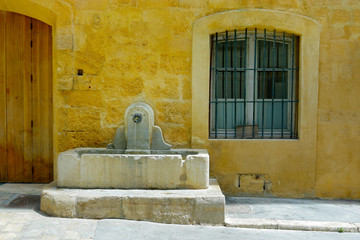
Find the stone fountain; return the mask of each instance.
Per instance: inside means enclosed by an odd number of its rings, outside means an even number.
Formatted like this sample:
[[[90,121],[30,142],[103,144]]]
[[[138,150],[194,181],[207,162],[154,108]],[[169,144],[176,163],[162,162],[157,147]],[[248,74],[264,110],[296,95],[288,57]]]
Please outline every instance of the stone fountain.
[[[125,113],[125,125],[118,128],[113,142],[106,148],[78,148],[61,153],[58,158],[58,179],[44,188],[41,199],[41,210],[49,215],[65,217],[94,218],[98,219],[107,218],[118,218],[159,222],[187,224],[198,223],[220,224],[224,222],[224,207],[225,199],[215,179],[209,179],[209,156],[206,150],[200,149],[171,149],[171,146],[164,141],[161,129],[154,125],[154,114],[152,108],[147,104],[140,102],[129,106]]]

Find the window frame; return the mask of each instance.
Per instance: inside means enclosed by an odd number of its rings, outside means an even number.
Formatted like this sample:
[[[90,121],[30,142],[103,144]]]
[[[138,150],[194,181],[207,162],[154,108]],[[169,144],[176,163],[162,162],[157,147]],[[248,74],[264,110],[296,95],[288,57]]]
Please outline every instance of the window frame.
[[[314,158],[307,155],[315,156],[317,137],[318,99],[319,75],[319,58],[321,25],[315,20],[306,16],[289,12],[265,9],[240,9],[214,13],[200,18],[194,21],[192,29],[191,80],[191,148],[202,148],[217,149],[218,152],[230,148],[235,155],[251,154],[258,157],[263,157],[256,149],[265,147],[270,151],[266,153],[268,159],[273,153],[275,158],[279,157],[275,149],[271,150],[273,146],[282,149],[282,155],[291,154],[297,159],[309,159],[311,162]],[[230,29],[256,28],[276,29],[299,36],[299,82],[298,125],[298,139],[263,140],[241,139],[213,139],[209,138],[209,99],[210,35]],[[306,151],[298,150],[306,147]],[[223,161],[226,159],[222,158],[218,161]],[[236,160],[233,157],[231,161]]]
[[[191,118],[191,147],[195,149],[207,148],[210,156],[210,172],[220,180],[229,182],[235,174],[244,173],[261,172],[270,177],[273,184],[272,193],[277,196],[284,196],[290,191],[298,197],[305,197],[313,194],[313,190],[316,183],[316,171],[317,147],[319,72],[319,60],[321,24],[312,18],[300,14],[283,11],[264,9],[236,9],[212,14],[199,18],[193,23],[192,46],[192,63],[191,88],[192,94],[191,101],[192,105]],[[276,29],[299,36],[299,86],[298,91],[299,95],[298,112],[298,139],[209,139],[209,101],[210,35],[230,29],[256,28]]]
[[[242,31],[237,30],[229,31],[228,30],[210,35],[210,72],[209,95],[209,139],[266,139],[271,138],[292,139],[297,138],[298,127],[297,120],[297,108],[299,92],[298,82],[299,62],[299,42],[298,37],[293,34],[289,34],[284,31],[279,33],[275,31],[268,33],[265,27],[262,31],[256,28],[250,30],[246,29]],[[259,88],[259,74],[266,72],[271,72],[275,75],[276,72],[287,73],[287,79],[283,79],[283,84],[287,83],[287,98],[275,98],[275,89],[272,98],[259,98],[258,94]],[[227,69],[232,69],[235,73],[235,77],[230,81],[237,82],[236,77],[236,73],[242,72],[244,75],[244,79],[240,78],[239,82],[241,86],[244,80],[245,94],[242,94],[242,87],[239,92],[239,97],[236,96],[236,90],[231,89],[235,96],[231,98],[227,97],[226,90],[223,98],[215,97],[216,93],[217,77],[220,68],[222,68],[227,76]],[[260,67],[261,58],[259,41],[271,44],[280,43],[287,52],[287,63],[281,67],[277,66],[267,66]],[[229,53],[236,58],[236,51],[233,50],[235,37],[237,42],[245,42],[245,66],[240,66],[227,65],[223,63],[222,67],[217,67],[217,44],[222,44],[227,42],[228,48],[224,50],[226,59]],[[235,104],[233,114],[236,114],[237,104],[243,104],[246,109],[245,116],[241,113],[240,117],[244,116],[242,124],[238,125],[236,116],[232,128],[227,127],[227,102]],[[264,106],[266,102],[272,102],[271,128],[264,128],[264,121],[262,121],[262,129],[260,126],[258,112],[259,107],[263,108],[262,120],[264,117]],[[282,102],[282,113],[280,118],[286,118],[286,125],[281,128],[274,128],[274,103]],[[224,115],[225,119],[225,128],[219,128],[215,127],[216,118],[218,117],[216,105],[222,101],[226,107]],[[252,136],[245,136],[243,131],[242,136],[236,137],[236,126],[251,126],[256,125],[260,128],[256,136],[254,126]],[[284,101],[287,106],[287,110],[284,114]],[[228,82],[227,77],[222,77],[222,81]],[[269,55],[267,58],[269,65],[271,60]],[[273,76],[273,84],[275,84],[275,77]],[[264,51],[267,44],[264,44]],[[231,62],[236,62],[232,58]],[[235,70],[238,68],[243,70]],[[264,58],[267,55],[263,54]]]

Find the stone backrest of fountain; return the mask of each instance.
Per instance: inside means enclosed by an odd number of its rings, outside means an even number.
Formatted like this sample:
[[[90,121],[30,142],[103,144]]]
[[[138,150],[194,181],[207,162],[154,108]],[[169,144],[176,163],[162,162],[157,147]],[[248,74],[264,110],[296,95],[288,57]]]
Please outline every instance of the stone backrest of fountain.
[[[142,102],[138,102],[133,104],[128,107],[125,113],[125,125],[118,128],[114,141],[108,145],[107,149],[125,149],[125,153],[150,153],[150,150],[170,150],[171,146],[164,141],[160,127],[154,125],[154,114],[152,108],[147,104]]]
[[[206,150],[182,149],[171,149],[171,146],[164,141],[161,130],[158,126],[154,126],[154,114],[152,108],[144,103],[140,102],[132,104],[128,107],[125,113],[125,126],[118,127],[113,143],[109,144],[107,148],[78,148],[67,151],[60,154],[58,160],[58,186],[70,188],[119,188],[132,189],[136,188],[141,189],[204,189],[209,187],[209,156]]]

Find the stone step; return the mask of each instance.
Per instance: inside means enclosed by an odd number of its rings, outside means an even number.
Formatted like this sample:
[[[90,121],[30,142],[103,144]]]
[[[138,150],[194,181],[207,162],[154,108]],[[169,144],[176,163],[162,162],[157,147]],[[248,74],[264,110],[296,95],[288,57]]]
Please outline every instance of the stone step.
[[[147,221],[163,223],[186,224],[224,224],[224,215],[225,199],[216,180],[210,179],[209,189],[199,189],[195,190],[189,189],[162,190],[122,189],[74,189],[58,188],[55,181],[45,186],[41,196],[41,211],[49,215],[58,217],[79,218],[88,218],[99,219],[112,218]]]

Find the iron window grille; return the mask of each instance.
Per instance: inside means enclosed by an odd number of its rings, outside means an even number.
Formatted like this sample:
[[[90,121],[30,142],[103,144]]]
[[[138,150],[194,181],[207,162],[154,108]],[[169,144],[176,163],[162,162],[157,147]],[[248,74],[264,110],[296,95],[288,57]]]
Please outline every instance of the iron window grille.
[[[242,139],[247,138],[255,139],[269,138],[296,139],[298,135],[298,91],[299,87],[298,78],[299,71],[298,62],[299,37],[291,34],[274,30],[269,33],[266,29],[259,32],[256,28],[252,30],[246,29],[242,31],[233,30],[211,35],[210,84],[210,96],[209,105],[210,111],[209,134],[210,138],[238,138]]]

